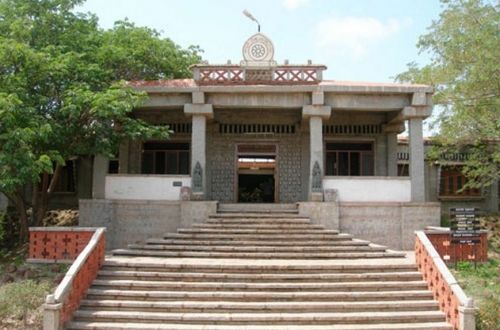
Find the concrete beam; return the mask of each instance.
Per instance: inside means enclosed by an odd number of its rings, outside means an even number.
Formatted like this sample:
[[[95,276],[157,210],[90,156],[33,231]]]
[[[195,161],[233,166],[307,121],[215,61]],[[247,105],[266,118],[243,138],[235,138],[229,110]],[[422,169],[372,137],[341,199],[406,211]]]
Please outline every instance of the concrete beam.
[[[189,116],[198,115],[202,115],[210,119],[213,119],[213,108],[212,104],[185,104],[184,107],[184,113]]]
[[[398,114],[388,121],[388,125],[390,126],[392,125],[399,124],[407,120],[414,118],[418,118],[423,119],[429,117],[432,113],[432,107],[426,106],[422,107],[406,106]]]
[[[196,91],[194,92],[192,92],[192,103],[195,104],[204,104],[205,102],[205,96],[204,92]]]
[[[405,119],[417,118],[421,118],[423,119],[428,117],[431,116],[432,112],[432,108],[430,107],[425,106],[421,107],[409,106],[408,107],[404,107],[402,112]]]
[[[427,97],[425,92],[417,92],[413,93],[411,105],[414,106],[426,106],[427,104]]]
[[[205,96],[206,102],[220,108],[300,108],[311,103],[311,93],[299,93],[291,92],[289,93],[249,93],[245,94],[241,93],[210,93]]]
[[[383,132],[386,133],[394,133],[399,134],[405,131],[405,127],[404,123],[396,123],[392,124],[386,124],[382,125]]]
[[[312,93],[312,104],[315,105],[324,105],[324,95],[323,91],[315,91],[313,92]]]
[[[138,108],[145,109],[152,108],[156,109],[167,108],[182,108],[184,104],[191,102],[191,95],[187,93],[183,94],[176,94],[178,95],[172,94],[165,95],[159,94],[150,94],[149,97],[144,104]]]
[[[411,105],[411,98],[409,94],[392,94],[386,95],[382,94],[378,95],[356,94],[345,94],[325,93],[325,105],[329,105],[335,110],[351,110],[368,111],[383,112],[400,110],[406,106]]]
[[[323,119],[329,119],[331,115],[331,107],[329,106],[315,105],[304,105],[302,109],[302,116],[304,119],[314,117],[319,117]]]

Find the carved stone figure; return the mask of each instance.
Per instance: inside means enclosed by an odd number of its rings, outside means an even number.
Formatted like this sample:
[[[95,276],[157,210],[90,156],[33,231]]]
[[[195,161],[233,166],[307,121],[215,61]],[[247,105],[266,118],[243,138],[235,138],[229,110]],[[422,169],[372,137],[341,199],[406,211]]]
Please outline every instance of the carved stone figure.
[[[312,172],[312,192],[321,192],[322,190],[322,176],[320,167],[318,162],[316,161],[314,164]]]
[[[192,188],[193,192],[202,192],[203,190],[203,177],[202,168],[199,162],[197,162],[194,168],[192,176]]]

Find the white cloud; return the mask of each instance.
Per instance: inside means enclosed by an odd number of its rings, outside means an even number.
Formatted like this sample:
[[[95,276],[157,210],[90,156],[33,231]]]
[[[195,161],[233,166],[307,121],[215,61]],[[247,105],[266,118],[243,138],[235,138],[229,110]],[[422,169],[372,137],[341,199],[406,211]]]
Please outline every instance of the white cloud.
[[[324,50],[328,51],[333,55],[349,55],[357,58],[361,58],[368,54],[370,49],[377,44],[382,42],[393,35],[412,24],[411,18],[399,19],[390,19],[384,22],[372,17],[334,17],[319,22],[315,28],[316,45]]]
[[[307,5],[310,1],[311,0],[282,0],[282,2],[283,6],[289,10],[294,10],[300,7]]]

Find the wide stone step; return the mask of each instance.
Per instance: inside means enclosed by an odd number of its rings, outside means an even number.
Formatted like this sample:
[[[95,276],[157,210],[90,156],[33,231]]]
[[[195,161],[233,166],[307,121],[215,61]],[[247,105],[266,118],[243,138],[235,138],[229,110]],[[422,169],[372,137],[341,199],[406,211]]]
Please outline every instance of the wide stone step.
[[[352,239],[352,235],[346,234],[327,233],[309,234],[271,234],[273,235],[265,234],[242,234],[236,235],[232,234],[202,233],[199,234],[195,233],[166,233],[163,238],[170,239],[215,239],[238,240],[309,240],[341,240]]]
[[[258,213],[260,212],[247,212],[249,213],[241,212],[225,212],[219,213],[209,215],[209,218],[214,219],[276,219],[274,218],[283,219],[300,219],[310,221],[310,219],[306,217],[296,214],[296,212],[269,212],[271,213],[264,212]]]
[[[420,300],[369,302],[256,302],[212,301],[178,301],[156,302],[125,300],[82,300],[81,305],[83,309],[130,311],[165,311],[181,313],[194,312],[219,313],[223,312],[240,313],[254,312],[261,313],[298,313],[319,312],[323,313],[330,312],[348,312],[353,313],[371,311],[428,311],[437,310],[439,306],[437,301],[432,301]]]
[[[281,281],[272,283],[223,282],[201,282],[161,281],[127,280],[112,280],[96,279],[93,283],[93,287],[121,288],[122,289],[150,289],[171,290],[194,291],[201,290],[224,291],[287,291],[291,292],[300,291],[319,291],[323,292],[330,291],[354,291],[358,292],[367,291],[383,291],[406,290],[410,289],[417,290],[423,290],[427,288],[426,282],[421,280],[417,281],[386,281],[382,282],[378,281],[364,282],[306,282],[302,283]]]
[[[387,249],[384,247],[360,246],[290,246],[286,247],[266,246],[255,246],[249,245],[241,246],[219,245],[212,245],[208,246],[200,244],[201,245],[169,245],[149,244],[145,245],[137,244],[132,244],[128,245],[128,249],[151,250],[165,250],[188,251],[199,251],[222,252],[270,252],[274,253],[278,252],[293,253],[304,253],[309,252],[313,253],[320,252],[383,252]]]
[[[307,218],[279,218],[275,217],[259,218],[249,218],[227,217],[218,217],[212,216],[205,220],[204,223],[213,224],[270,224],[293,225],[306,225],[311,224],[311,220]]]
[[[193,262],[182,261],[170,262],[160,259],[155,258],[146,260],[124,257],[111,257],[106,259],[103,265],[103,270],[130,270],[153,271],[184,272],[211,273],[228,273],[287,274],[319,274],[327,272],[344,273],[353,273],[409,271],[418,271],[415,264],[406,263],[404,259],[390,259],[390,263],[386,260],[354,260],[350,262],[341,261],[334,263],[329,262],[325,263],[321,262],[317,263],[292,262],[292,261],[284,263],[279,261],[265,262],[246,262],[244,263],[231,261],[229,262],[214,262],[210,260],[197,260]]]
[[[182,273],[176,272],[142,271],[126,270],[99,270],[98,275],[99,279],[123,279],[146,280],[171,281],[198,281],[239,282],[243,281],[248,282],[267,282],[284,281],[311,282],[330,281],[343,282],[366,281],[405,281],[403,280],[417,281],[422,279],[421,273],[416,271],[398,272],[363,273],[359,274],[337,273],[301,274],[266,274],[244,273],[211,273],[189,272]]]
[[[250,234],[267,235],[273,235],[277,234],[284,235],[297,235],[308,234],[331,235],[335,235],[339,234],[339,230],[315,229],[306,229],[302,228],[298,229],[272,229],[250,228],[240,228],[242,229],[234,228],[179,228],[178,233],[208,234],[215,234],[246,235]]]
[[[132,320],[135,322],[164,322],[224,324],[263,324],[261,325],[274,324],[292,325],[301,324],[320,324],[341,323],[346,324],[387,322],[389,323],[406,322],[410,323],[425,322],[441,322],[445,321],[444,313],[437,311],[385,312],[329,313],[179,313],[157,312],[142,312],[139,314],[135,312],[121,311],[78,310],[74,314],[75,321],[85,320],[100,321],[125,321]]]
[[[252,234],[265,235],[273,235],[277,234],[284,235],[297,235],[308,234],[331,235],[336,235],[340,232],[338,230],[326,229],[306,229],[302,228],[296,229],[272,229],[250,228],[240,228],[242,229],[234,228],[180,228],[176,231],[179,233],[208,234],[215,234],[244,235]]]
[[[163,323],[134,323],[128,322],[124,323],[106,322],[94,322],[69,322],[68,329],[83,330],[177,330],[284,330],[282,325],[222,325],[200,324],[183,324],[175,323],[171,324]],[[444,322],[423,322],[410,324],[392,323],[391,324],[383,323],[376,324],[370,323],[358,324],[318,325],[287,325],[285,330],[452,330],[452,326]]]
[[[118,249],[112,251],[113,255],[124,256],[164,257],[191,258],[207,258],[250,259],[337,259],[386,258],[401,258],[406,255],[401,252],[322,252],[306,252],[302,253],[296,252],[289,253],[283,252],[216,252],[190,251],[161,251],[132,249]]]
[[[252,301],[267,302],[290,301],[301,302],[324,301],[382,301],[405,300],[432,300],[433,296],[431,292],[427,290],[421,290],[373,291],[354,292],[340,291],[320,292],[322,291],[294,292],[260,291],[256,292],[230,291],[167,291],[156,288],[153,290],[127,290],[92,287],[88,289],[86,299],[126,300],[145,301],[176,301],[180,300],[187,301],[240,301],[247,302]]]
[[[213,229],[265,229],[286,230],[315,229],[319,229],[317,230],[325,229],[324,226],[319,225],[307,224],[299,224],[291,223],[293,224],[273,223],[240,223],[236,224],[232,223],[195,223],[191,226],[194,228]]]
[[[308,247],[329,246],[367,246],[370,241],[349,239],[341,240],[317,240],[291,241],[281,240],[283,241],[261,240],[236,240],[232,241],[228,240],[223,240],[181,239],[150,239],[146,240],[147,244],[176,245],[199,245],[210,246],[214,245],[247,246],[293,246],[297,247],[302,246]]]
[[[289,211],[293,211],[297,212],[298,208],[296,203],[222,203],[218,204],[218,211],[233,211],[238,210],[242,212],[254,212],[252,211],[261,212],[270,212]]]

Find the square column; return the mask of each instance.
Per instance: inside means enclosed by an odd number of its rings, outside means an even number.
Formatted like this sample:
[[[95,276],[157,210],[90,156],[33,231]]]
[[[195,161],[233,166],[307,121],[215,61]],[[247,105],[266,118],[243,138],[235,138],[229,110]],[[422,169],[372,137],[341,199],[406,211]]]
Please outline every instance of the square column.
[[[93,165],[92,188],[92,199],[105,199],[105,179],[108,172],[109,164],[109,160],[107,157],[100,155],[94,155]]]
[[[386,134],[387,142],[387,175],[391,177],[395,177],[398,175],[397,152],[397,133],[393,132],[391,132]]]
[[[323,201],[323,193],[322,180],[324,176],[324,164],[323,141],[323,133],[322,128],[323,118],[329,118],[331,113],[331,107],[320,105],[309,105],[303,107],[302,116],[309,119],[310,146],[309,167],[309,201]]]
[[[194,199],[199,200],[203,200],[206,192],[206,124],[207,118],[213,118],[213,109],[211,104],[186,104],[184,107],[185,114],[192,116],[192,127],[191,150],[191,187]]]
[[[410,164],[409,168],[411,183],[411,198],[412,202],[425,202],[425,189],[424,166],[424,149],[423,132],[422,128],[423,120],[421,117],[411,117],[409,120],[409,138]]]

